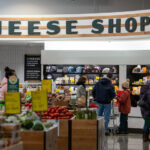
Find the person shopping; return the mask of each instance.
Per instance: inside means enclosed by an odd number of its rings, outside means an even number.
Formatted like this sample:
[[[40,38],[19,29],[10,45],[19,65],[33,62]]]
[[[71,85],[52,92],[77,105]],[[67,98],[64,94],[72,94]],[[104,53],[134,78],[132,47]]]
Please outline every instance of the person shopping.
[[[119,131],[118,129],[118,134],[128,134],[128,114],[130,113],[131,109],[131,103],[130,96],[129,85],[129,81],[126,81],[122,83],[122,87],[123,91],[121,95],[122,96],[118,96],[117,99],[119,103],[120,120]]]
[[[144,101],[147,105],[147,107],[143,108],[145,107],[141,107],[141,113],[144,120],[143,135],[143,142],[147,142],[150,141],[149,136],[149,128],[146,124],[146,120],[147,116],[149,119],[150,115],[150,80],[147,80],[146,85],[141,87],[140,96],[141,99],[142,97]]]
[[[77,88],[77,101],[78,107],[86,107],[86,87],[85,86],[86,78],[82,77],[80,77],[77,83],[78,87]]]
[[[13,75],[13,71],[8,67],[6,67],[5,70],[5,76],[2,81],[1,84],[2,88],[1,89],[0,96],[0,100],[3,100],[4,98],[4,93],[7,92],[7,81],[9,78],[9,77]]]
[[[92,94],[94,98],[98,104],[99,108],[98,109],[98,116],[103,116],[104,113],[105,127],[105,135],[109,135],[108,126],[110,118],[111,110],[111,102],[115,96],[115,92],[114,87],[111,81],[112,77],[112,74],[110,73],[108,73],[106,77],[105,75],[102,79],[100,79],[98,83],[97,82],[93,89]]]

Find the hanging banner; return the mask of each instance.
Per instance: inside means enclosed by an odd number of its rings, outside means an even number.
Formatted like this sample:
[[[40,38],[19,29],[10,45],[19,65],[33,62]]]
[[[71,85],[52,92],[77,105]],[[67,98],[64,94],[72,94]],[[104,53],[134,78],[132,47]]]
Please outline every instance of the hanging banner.
[[[52,80],[42,80],[42,90],[46,90],[47,92],[51,92],[52,90]]]
[[[5,113],[8,114],[20,114],[21,112],[21,106],[20,93],[18,92],[15,92],[11,93],[5,93],[5,98],[4,96],[5,102]]]
[[[16,76],[12,76],[10,77],[9,78],[7,84],[7,92],[19,92],[19,80]]]
[[[22,39],[26,38],[37,39],[42,40],[40,39],[59,38],[69,38],[78,37],[82,38],[89,37],[111,37],[116,36],[114,37],[127,36],[135,36],[146,35],[150,34],[150,10],[145,10],[141,11],[135,11],[115,13],[106,13],[100,14],[102,13],[92,14],[78,14],[50,16],[44,16],[22,17],[18,16],[12,17],[0,17],[0,38],[17,38]]]
[[[35,111],[47,111],[48,110],[48,106],[47,93],[47,92],[43,90],[41,91],[35,91],[31,92],[32,96],[32,110]]]

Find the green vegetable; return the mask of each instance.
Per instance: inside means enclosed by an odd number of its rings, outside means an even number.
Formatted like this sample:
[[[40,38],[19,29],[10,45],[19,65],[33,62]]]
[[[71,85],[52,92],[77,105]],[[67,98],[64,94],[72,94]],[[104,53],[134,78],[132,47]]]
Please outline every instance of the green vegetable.
[[[31,129],[33,127],[33,123],[32,120],[26,120],[22,122],[22,127],[26,129]]]
[[[47,129],[53,126],[55,124],[51,122],[47,122],[49,123],[44,123],[44,125]]]
[[[42,124],[43,123],[37,123],[33,126],[33,130],[38,130],[41,131],[39,130],[44,130],[44,128]]]

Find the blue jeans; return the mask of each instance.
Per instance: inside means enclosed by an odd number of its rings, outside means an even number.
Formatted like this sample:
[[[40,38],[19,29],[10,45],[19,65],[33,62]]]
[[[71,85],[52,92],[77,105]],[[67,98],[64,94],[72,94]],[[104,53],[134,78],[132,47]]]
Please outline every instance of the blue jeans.
[[[144,126],[143,129],[145,132],[149,131],[149,126],[148,128],[144,122]]]
[[[111,108],[111,104],[97,104],[99,105],[98,112],[98,116],[103,116],[103,112],[104,113],[105,127],[105,131],[106,133],[108,129],[109,119],[110,121]]]
[[[126,132],[127,134],[128,130],[128,114],[125,114],[121,113],[120,116],[120,122],[119,131],[122,132]]]

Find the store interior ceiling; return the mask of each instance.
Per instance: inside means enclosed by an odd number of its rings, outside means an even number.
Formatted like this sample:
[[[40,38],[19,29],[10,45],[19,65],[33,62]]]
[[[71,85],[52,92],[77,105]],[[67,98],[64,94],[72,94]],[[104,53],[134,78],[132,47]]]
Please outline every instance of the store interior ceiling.
[[[150,1],[148,0],[0,0],[0,5],[1,15],[37,15],[41,14],[42,15],[61,14],[75,14],[96,13],[115,12],[119,12],[128,11],[141,10],[150,9]]]

